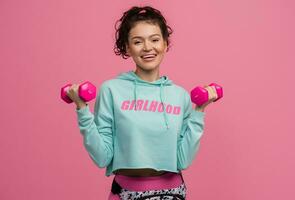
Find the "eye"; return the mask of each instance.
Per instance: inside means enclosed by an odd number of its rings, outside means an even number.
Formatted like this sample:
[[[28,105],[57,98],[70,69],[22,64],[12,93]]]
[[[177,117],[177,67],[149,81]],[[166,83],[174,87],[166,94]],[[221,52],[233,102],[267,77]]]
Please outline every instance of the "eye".
[[[155,42],[159,41],[159,39],[153,39],[153,42]]]
[[[140,43],[140,41],[135,41],[134,44],[136,44]]]

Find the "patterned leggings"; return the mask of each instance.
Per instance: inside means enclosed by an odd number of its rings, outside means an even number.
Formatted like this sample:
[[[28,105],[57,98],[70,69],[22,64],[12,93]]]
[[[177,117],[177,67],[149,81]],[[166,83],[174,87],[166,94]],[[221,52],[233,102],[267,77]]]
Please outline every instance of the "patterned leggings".
[[[123,188],[119,194],[119,195],[122,200],[185,200],[186,194],[186,187],[184,183],[183,183],[178,187],[170,189],[153,190],[141,191],[129,191]]]
[[[109,200],[185,200],[186,194],[187,189],[181,173],[180,174],[172,173],[166,173],[165,175],[160,177],[153,180],[147,180],[143,178],[141,182],[132,180],[132,181],[128,180],[124,183],[123,181],[121,182],[126,185],[123,186],[129,186],[133,189],[126,189],[121,187],[115,179],[113,180],[112,187],[112,191],[109,197]],[[140,186],[142,185],[154,185],[151,187],[155,187],[158,189],[143,189],[147,186]],[[132,184],[137,185],[137,187],[132,188]]]

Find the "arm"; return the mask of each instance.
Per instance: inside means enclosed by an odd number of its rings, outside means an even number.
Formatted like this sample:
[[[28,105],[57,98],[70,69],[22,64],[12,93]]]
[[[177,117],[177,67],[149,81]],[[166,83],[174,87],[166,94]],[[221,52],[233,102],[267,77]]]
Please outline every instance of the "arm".
[[[201,108],[197,106],[196,105],[195,110],[199,112],[204,112],[205,108]]]
[[[102,84],[98,95],[96,99],[94,110],[94,115],[90,112],[88,104],[85,104],[85,106],[77,106],[76,111],[77,112],[79,128],[84,140],[84,145],[89,155],[98,167],[103,168],[107,166],[111,161],[113,157],[113,139],[112,135],[113,131],[113,124],[114,120],[113,113],[113,108],[111,94],[109,89],[106,85]]]
[[[199,148],[200,144],[200,139],[203,134],[204,126],[204,120],[205,114],[203,109],[193,109],[189,94],[185,91],[185,103],[182,128],[181,129],[180,136],[177,141],[177,147],[178,145],[177,154],[177,168],[181,170],[187,168],[192,162]]]

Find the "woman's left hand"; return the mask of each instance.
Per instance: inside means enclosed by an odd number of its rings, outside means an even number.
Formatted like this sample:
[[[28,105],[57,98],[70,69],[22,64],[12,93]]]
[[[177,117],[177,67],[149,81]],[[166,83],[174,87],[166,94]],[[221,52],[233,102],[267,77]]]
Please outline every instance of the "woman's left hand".
[[[208,101],[201,106],[200,107],[197,105],[196,104],[195,110],[197,111],[204,112],[205,107],[211,103],[216,99],[218,98],[217,92],[214,86],[205,85],[204,88],[205,89],[208,91]]]

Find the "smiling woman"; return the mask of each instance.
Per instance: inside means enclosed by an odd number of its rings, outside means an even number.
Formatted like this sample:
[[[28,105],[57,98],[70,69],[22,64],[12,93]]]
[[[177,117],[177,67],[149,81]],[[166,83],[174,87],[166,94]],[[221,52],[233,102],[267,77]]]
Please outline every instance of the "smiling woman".
[[[120,26],[116,32],[116,44],[114,50],[117,55],[121,55],[125,60],[131,56],[136,65],[136,69],[135,73],[139,75],[140,77],[149,81],[153,81],[159,79],[159,68],[163,58],[165,54],[169,49],[169,43],[170,45],[169,37],[173,32],[171,28],[167,24],[165,19],[162,15],[160,11],[148,6],[144,7],[145,8],[134,7],[128,11],[125,12],[121,19],[116,22],[121,22]]]
[[[171,104],[163,102],[163,85],[171,86],[172,82],[166,76],[160,77],[159,72],[160,65],[169,47],[170,42],[168,37],[172,34],[172,30],[167,24],[165,19],[159,10],[153,8],[148,6],[140,7],[135,6],[125,12],[121,18],[117,23],[120,22],[120,26],[116,31],[116,42],[114,50],[116,55],[120,55],[125,59],[132,57],[136,67],[136,71],[122,74],[117,78],[134,82],[134,100],[124,99],[121,100],[121,113],[125,113],[131,116],[135,113],[141,113],[141,111],[159,113],[164,113],[165,121],[168,130],[168,119],[167,115],[180,115],[182,120],[181,110],[183,102],[170,100]],[[155,163],[148,163],[142,159],[142,162],[136,164],[137,166],[122,167],[118,168],[114,171],[115,177],[113,181],[112,188],[109,199],[137,199],[162,198],[184,199],[186,195],[186,187],[180,170],[170,170],[166,167],[159,165],[156,167]],[[149,92],[145,86],[155,86],[155,88],[149,99],[137,99],[137,87],[141,90],[145,90],[145,94]],[[155,160],[152,162],[162,162],[153,157],[164,151],[154,149],[152,154],[146,153],[145,156],[147,160]],[[160,101],[157,97],[153,98],[154,93],[158,90],[157,84],[160,86]],[[129,163],[134,162],[137,158],[136,154],[130,153]],[[133,142],[131,140],[129,145],[124,148],[126,152],[132,149]],[[169,156],[163,159],[173,163],[174,158],[169,159]],[[167,146],[170,143],[166,144],[158,144],[168,150]],[[139,145],[146,140],[138,140]],[[147,132],[145,137],[152,134]],[[145,187],[137,187],[140,185],[145,185]],[[126,124],[126,127],[131,127],[131,125]],[[130,118],[136,120],[136,116]],[[141,82],[141,87],[137,86]],[[173,87],[169,87],[169,90],[173,89]],[[162,141],[159,137],[157,141]],[[138,151],[135,147],[133,151]],[[172,134],[169,140],[173,138]],[[129,138],[136,141],[137,139]],[[142,149],[142,152],[147,151]],[[146,126],[144,129],[148,130]],[[160,115],[156,114],[155,117]],[[157,145],[157,142],[153,145]]]
[[[138,70],[147,71],[158,70],[160,63],[161,63],[167,49],[167,43],[164,39],[161,33],[159,26],[152,24],[148,22],[139,22],[130,30],[128,42],[126,45],[126,51],[127,55],[132,56],[132,57],[138,68]]]
[[[135,39],[137,37],[141,39],[143,38],[139,35],[130,36],[133,28],[139,23],[147,23],[151,25],[154,25],[160,29],[160,33],[156,31],[155,35],[164,39],[167,44],[167,52],[170,47],[170,40],[169,38],[173,31],[169,25],[167,25],[166,20],[162,15],[160,11],[148,6],[144,7],[137,7],[135,6],[125,12],[121,18],[117,21],[115,26],[116,32],[116,41],[114,49],[116,55],[121,55],[125,60],[131,56],[126,53],[126,48],[131,39]],[[150,35],[146,34],[150,37],[155,36],[152,34]],[[117,25],[118,23],[120,23],[118,28]]]
[[[109,199],[174,199],[185,199],[187,190],[182,174],[182,170],[186,169],[192,162],[199,148],[200,139],[203,133],[204,118],[205,114],[192,109],[190,94],[182,87],[176,84],[165,75],[160,76],[160,65],[170,45],[169,38],[173,30],[168,26],[165,19],[160,11],[149,6],[141,7],[134,6],[125,12],[116,24],[120,23],[116,31],[116,41],[114,50],[116,55],[120,55],[125,59],[131,57],[135,65],[135,71],[120,73],[116,78],[104,81],[100,87],[98,95],[95,102],[94,115],[89,111],[89,106],[83,102],[83,106],[77,108],[79,127],[84,138],[84,144],[91,158],[98,167],[102,168],[106,167],[106,176],[115,175],[113,181]]]
[[[146,80],[150,81],[159,80],[159,68],[165,54],[169,49],[170,40],[168,39],[173,32],[170,26],[168,26],[166,20],[160,11],[149,6],[146,6],[141,8],[135,6],[129,10],[124,13],[120,20],[118,20],[116,24],[121,21],[119,28],[116,27],[116,43],[114,49],[116,55],[121,55],[125,60],[131,56],[136,65],[136,69],[135,73],[140,77]]]

